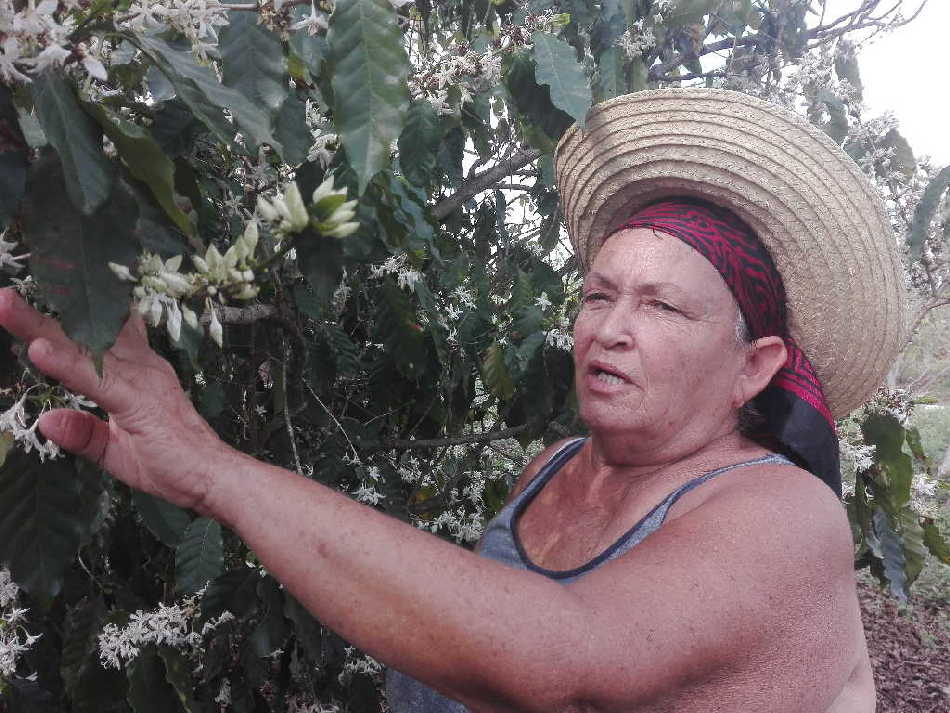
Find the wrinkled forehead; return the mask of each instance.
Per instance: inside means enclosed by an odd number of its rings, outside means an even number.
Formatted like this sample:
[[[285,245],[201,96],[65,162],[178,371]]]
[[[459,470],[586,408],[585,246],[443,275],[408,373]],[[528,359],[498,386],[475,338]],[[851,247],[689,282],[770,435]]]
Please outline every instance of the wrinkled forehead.
[[[785,292],[781,277],[768,251],[748,225],[726,209],[694,198],[671,198],[649,205],[635,213],[607,238],[624,231],[647,230],[672,236],[691,248],[711,264],[721,277],[736,301],[754,336],[785,335],[787,331]],[[608,240],[602,244],[594,261],[596,265],[605,249],[609,254],[615,251]]]

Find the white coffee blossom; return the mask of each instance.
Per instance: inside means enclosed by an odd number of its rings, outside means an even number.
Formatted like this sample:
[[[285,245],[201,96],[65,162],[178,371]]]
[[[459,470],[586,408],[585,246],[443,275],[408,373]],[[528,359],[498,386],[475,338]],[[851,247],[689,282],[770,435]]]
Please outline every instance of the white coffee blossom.
[[[228,9],[216,0],[133,0],[126,15],[118,19],[116,24],[121,29],[128,29],[138,33],[142,33],[170,27],[178,31],[191,42],[193,52],[197,57],[206,60],[209,52],[215,49],[218,43],[218,27],[229,24],[228,17]]]
[[[620,48],[628,58],[632,59],[639,58],[655,46],[656,40],[652,28],[644,26],[644,20],[641,19],[631,25],[615,42],[616,46]]]
[[[545,336],[545,341],[548,346],[566,351],[570,351],[573,349],[574,341],[571,334],[558,328],[555,328],[548,331]]]
[[[347,647],[344,648],[345,654],[345,658],[342,671],[339,675],[338,679],[340,683],[345,685],[354,674],[362,674],[372,676],[379,676],[382,672],[383,668],[381,663],[353,647]]]
[[[12,581],[11,574],[6,568],[0,568],[0,691],[4,679],[8,679],[16,674],[19,658],[31,648],[41,635],[30,634],[25,628],[27,609],[17,607],[16,602],[20,588]]]
[[[197,655],[206,636],[223,624],[234,619],[234,615],[227,611],[198,628],[202,591],[171,605],[159,604],[158,609],[149,611],[139,610],[130,616],[127,624],[120,627],[113,623],[107,623],[97,637],[100,661],[104,667],[120,669],[136,658],[143,647],[151,645],[172,647],[190,655]]]
[[[305,30],[311,36],[315,35],[320,31],[325,31],[328,27],[328,15],[322,11],[317,10],[314,0],[312,0],[310,14],[306,16],[301,20],[291,25],[291,30]]]
[[[548,309],[552,304],[547,295],[546,292],[542,292],[541,294],[535,301],[536,306],[543,311]]]
[[[381,501],[385,499],[385,495],[377,491],[375,487],[371,485],[362,484],[357,490],[353,491],[353,494],[358,501],[372,505],[378,505]]]
[[[17,242],[4,240],[5,232],[0,232],[0,268],[7,267],[17,270],[21,269],[25,266],[20,262],[29,257],[29,253],[23,253],[19,255],[14,255],[13,252],[18,246]]]

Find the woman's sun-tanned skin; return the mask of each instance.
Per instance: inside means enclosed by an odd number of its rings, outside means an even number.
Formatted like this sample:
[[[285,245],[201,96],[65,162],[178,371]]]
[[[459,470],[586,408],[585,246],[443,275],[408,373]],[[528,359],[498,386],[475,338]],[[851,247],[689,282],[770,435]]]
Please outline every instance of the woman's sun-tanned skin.
[[[108,423],[80,412],[45,413],[39,426],[46,436],[72,451],[99,462],[124,482],[228,523],[255,551],[264,565],[323,622],[372,655],[477,711],[678,711],[729,711],[783,713],[866,713],[873,710],[873,689],[854,588],[851,537],[841,506],[830,489],[808,473],[783,464],[739,468],[681,497],[663,526],[630,552],[566,586],[529,571],[515,570],[444,542],[291,472],[255,461],[223,444],[192,407],[171,367],[148,347],[141,318],[132,317],[106,358],[101,382],[90,360],[47,318],[41,317],[10,291],[0,291],[0,325],[29,344],[29,355],[37,368],[96,401],[111,415]],[[746,346],[736,341],[734,301],[712,266],[680,241],[644,229],[612,236],[599,253],[584,287],[584,304],[574,332],[578,398],[592,437],[528,507],[518,527],[529,556],[548,569],[566,569],[589,560],[673,489],[710,469],[755,458],[767,452],[737,432],[736,409],[766,385],[786,357],[780,338],[766,337]],[[536,475],[545,453],[526,469],[519,487]]]

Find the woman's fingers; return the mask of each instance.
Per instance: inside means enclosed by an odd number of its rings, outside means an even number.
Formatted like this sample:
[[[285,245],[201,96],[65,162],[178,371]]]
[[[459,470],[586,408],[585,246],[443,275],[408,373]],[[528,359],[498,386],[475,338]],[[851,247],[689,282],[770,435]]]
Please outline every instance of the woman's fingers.
[[[57,409],[42,414],[39,419],[39,427],[44,436],[56,443],[65,450],[78,455],[98,464],[102,463],[109,441],[109,425],[91,413],[68,409]]]
[[[13,288],[0,289],[0,325],[15,336],[28,344],[38,338],[45,338],[55,343],[67,339],[58,323],[53,319],[42,315],[25,302],[16,292]]]
[[[102,377],[97,373],[90,357],[69,339],[63,339],[55,342],[45,338],[36,338],[29,344],[28,355],[32,363],[43,373],[59,381],[69,390],[89,397],[109,413],[123,413],[131,409],[141,397],[118,375],[115,360],[106,356]]]

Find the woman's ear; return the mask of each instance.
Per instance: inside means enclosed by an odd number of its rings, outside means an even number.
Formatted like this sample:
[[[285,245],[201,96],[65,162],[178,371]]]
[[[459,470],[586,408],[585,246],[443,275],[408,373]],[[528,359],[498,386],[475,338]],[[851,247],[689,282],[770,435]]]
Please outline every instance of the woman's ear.
[[[783,339],[777,335],[756,339],[748,345],[744,364],[737,380],[733,407],[739,408],[759,394],[766,387],[773,377],[785,364],[787,357],[787,351]]]

